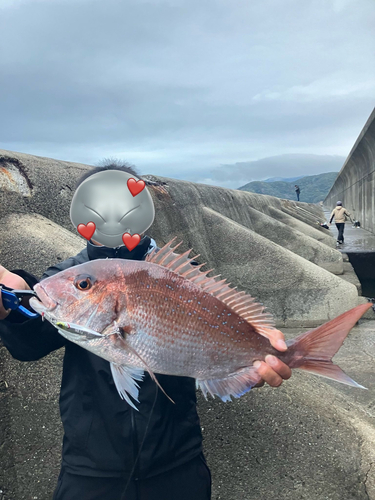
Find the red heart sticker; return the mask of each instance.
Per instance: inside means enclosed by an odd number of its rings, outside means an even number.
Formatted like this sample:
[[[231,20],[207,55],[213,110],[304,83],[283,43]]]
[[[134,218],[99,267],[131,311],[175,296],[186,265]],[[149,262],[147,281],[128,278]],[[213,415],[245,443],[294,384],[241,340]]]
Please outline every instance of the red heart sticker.
[[[142,180],[138,180],[137,182],[134,178],[130,178],[129,180],[128,178],[127,184],[128,188],[132,195],[134,197],[140,193],[145,187],[145,182]]]
[[[81,236],[88,240],[90,240],[94,233],[96,229],[96,226],[94,222],[88,222],[87,225],[86,225],[82,223],[77,226],[77,230]]]
[[[139,244],[140,240],[141,239],[139,234],[136,234],[130,235],[130,233],[124,233],[122,237],[124,244],[128,249],[130,251],[131,251]]]

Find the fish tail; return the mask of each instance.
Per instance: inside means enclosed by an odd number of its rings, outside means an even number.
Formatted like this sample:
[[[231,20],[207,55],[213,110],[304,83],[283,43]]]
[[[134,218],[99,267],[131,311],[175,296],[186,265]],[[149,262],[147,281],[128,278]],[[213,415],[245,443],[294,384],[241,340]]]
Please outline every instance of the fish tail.
[[[287,342],[288,350],[292,354],[291,361],[287,364],[292,368],[298,368],[354,387],[365,388],[357,383],[345,374],[343,370],[332,362],[332,357],[337,353],[348,334],[353,327],[366,311],[372,307],[373,303],[366,303],[358,306],[342,314],[336,318],[315,329],[301,335],[292,340]]]

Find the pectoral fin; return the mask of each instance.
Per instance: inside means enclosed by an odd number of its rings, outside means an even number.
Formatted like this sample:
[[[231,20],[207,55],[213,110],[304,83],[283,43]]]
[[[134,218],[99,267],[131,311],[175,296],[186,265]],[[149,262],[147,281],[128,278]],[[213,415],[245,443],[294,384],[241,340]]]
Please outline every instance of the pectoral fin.
[[[144,369],[148,371],[149,374],[152,379],[168,399],[173,403],[175,402],[169,397],[161,386],[156,377],[154,373],[142,357],[138,354],[136,350],[129,345],[124,339],[120,333],[119,335],[119,327],[116,321],[112,327],[108,329],[103,332],[106,336],[113,335],[115,336],[115,338],[119,345],[121,345],[123,349],[131,353],[139,359],[144,367]],[[122,368],[131,369],[128,367],[124,367]]]
[[[133,349],[128,346],[128,348],[132,353],[136,355],[145,366],[151,378],[156,384],[167,398],[174,404],[174,402],[168,395],[164,390],[158,381],[154,373],[149,367],[139,354]]]
[[[115,385],[120,396],[123,399],[131,406],[138,411],[138,410],[130,398],[129,395],[137,402],[139,403],[138,397],[139,393],[139,384],[135,381],[139,381],[143,380],[144,370],[138,368],[130,367],[122,365],[118,365],[111,362],[110,364],[111,370]]]

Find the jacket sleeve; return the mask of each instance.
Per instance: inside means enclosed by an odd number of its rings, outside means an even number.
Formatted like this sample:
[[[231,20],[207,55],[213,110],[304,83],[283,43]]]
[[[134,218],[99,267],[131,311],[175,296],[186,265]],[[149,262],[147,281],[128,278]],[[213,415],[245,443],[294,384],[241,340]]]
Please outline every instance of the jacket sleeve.
[[[333,217],[334,219],[335,210],[333,210],[330,217],[330,221],[328,222],[332,223]]]
[[[28,318],[20,313],[16,310],[11,312],[5,320],[0,321],[0,336],[5,346],[13,357],[21,361],[30,361],[39,359],[45,356],[51,352],[65,345],[65,340],[49,322],[45,321],[43,322],[41,317],[33,318]],[[36,277],[22,270],[15,270],[14,273],[19,275],[26,281],[31,289],[39,281]]]
[[[32,318],[28,318],[20,313],[16,310],[11,312],[5,320],[0,321],[0,337],[3,343],[13,357],[21,361],[31,361],[39,359],[64,346],[67,342],[48,321],[42,321],[42,317]],[[84,262],[87,258],[83,250],[80,254],[47,269],[43,275],[42,279],[53,275],[65,269]],[[34,275],[22,270],[14,270],[13,272],[22,277],[31,289],[39,281]]]

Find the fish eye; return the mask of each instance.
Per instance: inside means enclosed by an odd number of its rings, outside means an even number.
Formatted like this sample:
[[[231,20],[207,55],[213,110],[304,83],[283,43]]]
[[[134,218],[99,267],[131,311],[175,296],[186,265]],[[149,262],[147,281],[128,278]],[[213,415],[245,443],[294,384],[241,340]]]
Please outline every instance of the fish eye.
[[[86,291],[90,289],[92,285],[92,281],[91,281],[90,277],[78,277],[75,282],[74,284],[76,287],[77,288],[82,291]]]

